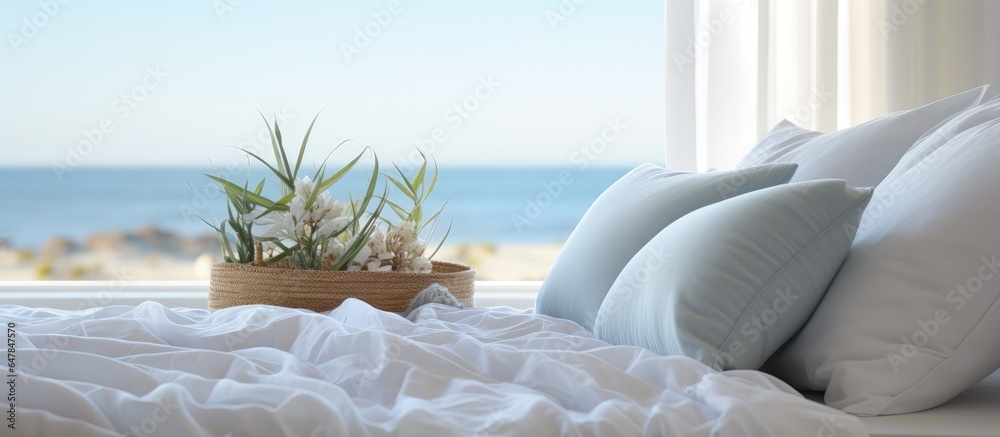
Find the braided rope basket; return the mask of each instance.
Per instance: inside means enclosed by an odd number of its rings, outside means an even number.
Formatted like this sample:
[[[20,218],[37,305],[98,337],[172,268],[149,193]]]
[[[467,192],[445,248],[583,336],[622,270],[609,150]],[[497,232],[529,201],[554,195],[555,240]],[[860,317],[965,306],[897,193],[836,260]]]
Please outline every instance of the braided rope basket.
[[[233,263],[216,263],[212,267],[208,300],[210,311],[239,305],[262,304],[307,309],[318,312],[328,311],[337,307],[345,300],[353,297],[364,301],[376,308],[392,312],[404,312],[418,292],[435,283],[445,286],[461,302],[467,307],[474,307],[474,286],[475,270],[469,266],[443,262],[433,261],[432,273],[393,272],[301,270]]]

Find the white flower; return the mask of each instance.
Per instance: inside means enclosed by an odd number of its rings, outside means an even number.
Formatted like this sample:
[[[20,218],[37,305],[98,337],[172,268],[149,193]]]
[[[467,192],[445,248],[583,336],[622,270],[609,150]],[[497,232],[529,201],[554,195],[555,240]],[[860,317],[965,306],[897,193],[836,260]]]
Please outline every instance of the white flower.
[[[254,223],[259,226],[265,227],[265,230],[258,235],[258,237],[267,238],[277,238],[283,240],[296,240],[296,224],[292,214],[285,212],[273,211],[266,215],[255,219]]]
[[[367,247],[371,249],[365,261],[355,260],[353,264],[360,268],[375,271],[387,271],[391,270],[426,273],[431,271],[432,267],[430,260],[423,256],[425,245],[419,238],[416,232],[416,225],[412,222],[406,221],[391,229],[383,235],[381,231],[377,230],[372,234]]]
[[[328,220],[321,224],[319,228],[315,231],[317,236],[325,238],[345,228],[351,221],[351,217],[337,216],[332,219]]]
[[[309,177],[294,180],[294,195],[288,204],[288,211],[273,211],[260,218],[260,210],[242,216],[243,221],[254,223],[263,229],[256,235],[260,238],[275,238],[289,247],[298,246],[289,259],[291,264],[303,268],[331,268],[341,262],[347,251],[361,236],[349,234],[346,228],[355,219],[352,204],[333,200],[327,192],[317,193],[311,204],[307,205],[309,198],[313,195],[316,185]],[[343,267],[347,270],[430,272],[433,267],[431,261],[423,255],[427,245],[418,237],[417,224],[412,221],[404,221],[384,232],[376,227],[356,254]]]
[[[367,245],[361,247],[359,251],[352,261],[354,263],[360,264],[364,264],[371,254],[371,248]]]
[[[258,217],[260,212],[254,212],[243,217],[244,221],[249,220],[264,229],[256,235],[260,238],[275,238],[282,241],[288,246],[299,245],[298,251],[309,255],[298,260],[308,268],[316,268],[315,264],[332,258],[336,263],[345,251],[344,245],[332,237],[346,228],[353,218],[351,209],[349,204],[332,199],[326,191],[317,194],[310,205],[306,205],[317,185],[308,177],[294,180],[295,194],[288,204],[288,211],[273,211],[262,217]],[[315,244],[326,244],[319,247]]]
[[[256,218],[262,211],[257,211],[255,208],[255,210],[243,215],[242,219],[244,224],[250,224],[255,222]]]
[[[411,260],[410,268],[415,272],[420,273],[430,273],[432,270],[432,264],[430,260],[425,257],[421,256],[415,258]]]
[[[312,189],[312,182],[310,176],[305,176],[307,177],[301,179],[297,179],[293,182],[296,194],[300,196],[307,197],[311,195]]]
[[[340,242],[335,239],[328,240],[326,251],[326,256],[331,259],[335,261],[339,260],[343,255],[346,249],[344,244]]]

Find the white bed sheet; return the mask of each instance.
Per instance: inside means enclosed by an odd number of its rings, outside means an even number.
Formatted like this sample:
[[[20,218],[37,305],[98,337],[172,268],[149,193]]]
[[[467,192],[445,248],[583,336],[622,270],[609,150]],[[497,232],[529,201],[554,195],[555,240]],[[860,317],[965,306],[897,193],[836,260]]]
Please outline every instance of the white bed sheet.
[[[17,325],[17,435],[63,435],[86,436],[127,435],[189,436],[208,435],[339,435],[362,436],[401,435],[595,435],[846,436],[867,435],[863,424],[856,418],[805,399],[779,380],[756,371],[716,372],[694,360],[681,357],[661,357],[639,348],[607,345],[573,323],[512,309],[458,309],[428,304],[406,319],[351,299],[328,315],[266,306],[237,307],[212,313],[197,309],[171,309],[150,301],[135,307],[119,306],[76,312],[0,305],[0,321]]]
[[[866,417],[861,418],[868,428],[873,437],[1000,437],[1000,371],[998,371],[941,406],[920,412],[901,415]],[[822,402],[822,393],[805,393],[807,398]]]

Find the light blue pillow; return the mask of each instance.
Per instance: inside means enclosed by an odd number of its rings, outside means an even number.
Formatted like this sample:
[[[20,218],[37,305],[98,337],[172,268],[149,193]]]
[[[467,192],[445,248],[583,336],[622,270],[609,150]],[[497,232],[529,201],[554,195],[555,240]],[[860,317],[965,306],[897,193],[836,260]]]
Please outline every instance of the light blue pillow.
[[[718,369],[756,369],[805,324],[846,256],[871,193],[871,188],[850,188],[841,180],[821,180],[770,187],[707,206],[676,220],[644,246],[621,272],[600,308],[593,333],[609,343],[642,346],[662,355],[685,355]]]
[[[675,172],[652,164],[639,165],[608,188],[592,205],[571,234],[543,282],[536,303],[536,311],[542,314],[574,321],[589,330],[593,329],[594,320],[606,294],[628,261],[654,236],[673,221],[704,206],[746,193],[784,183],[791,178],[797,168],[794,163],[764,165],[726,172],[700,173]]]

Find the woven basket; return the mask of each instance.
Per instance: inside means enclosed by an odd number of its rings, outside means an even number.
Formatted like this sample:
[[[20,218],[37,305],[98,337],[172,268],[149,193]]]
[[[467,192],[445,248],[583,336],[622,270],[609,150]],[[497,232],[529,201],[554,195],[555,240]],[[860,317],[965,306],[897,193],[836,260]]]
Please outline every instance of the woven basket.
[[[208,301],[210,311],[240,305],[263,304],[307,309],[318,312],[328,311],[337,307],[348,298],[360,299],[379,309],[392,312],[403,312],[408,308],[416,294],[435,283],[445,286],[461,302],[467,307],[474,307],[474,287],[475,269],[463,265],[433,261],[432,273],[349,271],[322,271],[253,266],[248,264],[228,263],[215,263],[212,268]]]

